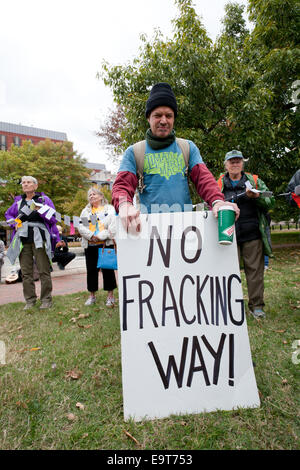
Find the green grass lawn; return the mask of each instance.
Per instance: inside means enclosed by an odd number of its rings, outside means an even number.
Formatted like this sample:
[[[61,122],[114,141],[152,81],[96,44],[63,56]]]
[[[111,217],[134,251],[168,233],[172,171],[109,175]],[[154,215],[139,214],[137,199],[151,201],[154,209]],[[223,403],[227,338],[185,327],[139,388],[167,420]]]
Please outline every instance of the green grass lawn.
[[[271,234],[272,245],[274,246],[282,244],[300,244],[300,231],[298,230],[278,230],[276,231],[272,231]]]
[[[299,321],[300,305],[300,248],[275,250],[275,258],[270,261],[270,269],[266,272],[265,281],[266,320],[257,320],[247,315],[248,328],[256,378],[261,401],[260,408],[226,412],[222,411],[180,416],[173,416],[159,420],[136,422],[123,420],[119,313],[117,308],[109,309],[105,307],[105,293],[98,293],[99,302],[91,307],[84,306],[85,293],[54,297],[54,308],[42,312],[36,307],[28,311],[23,311],[24,303],[13,303],[0,307],[0,339],[6,343],[6,364],[0,366],[0,449],[62,449],[150,449],[154,450],[233,449],[252,449],[287,450],[299,448],[299,365],[292,361],[293,345],[296,340],[300,340]],[[246,296],[244,275],[242,271],[244,292]]]

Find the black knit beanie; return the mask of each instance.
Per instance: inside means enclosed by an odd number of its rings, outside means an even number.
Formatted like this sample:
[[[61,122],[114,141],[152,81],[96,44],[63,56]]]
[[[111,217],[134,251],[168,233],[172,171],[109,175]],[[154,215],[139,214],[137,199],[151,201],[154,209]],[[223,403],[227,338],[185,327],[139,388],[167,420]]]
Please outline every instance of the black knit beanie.
[[[146,111],[145,109],[146,118],[148,118],[152,110],[153,110],[157,107],[162,106],[167,106],[171,108],[174,112],[174,116],[177,117],[177,104],[176,99],[171,87],[168,83],[158,83],[153,86],[150,92],[150,94],[146,104]]]

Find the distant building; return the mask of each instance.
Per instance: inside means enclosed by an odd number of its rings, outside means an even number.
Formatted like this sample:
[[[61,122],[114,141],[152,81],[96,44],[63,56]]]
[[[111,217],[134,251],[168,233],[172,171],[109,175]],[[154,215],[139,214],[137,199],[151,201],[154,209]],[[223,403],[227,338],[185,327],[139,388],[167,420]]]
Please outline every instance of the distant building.
[[[12,144],[17,146],[21,146],[22,142],[26,140],[30,140],[33,144],[37,144],[41,141],[48,139],[56,143],[59,143],[67,141],[67,137],[66,133],[43,129],[38,128],[31,126],[26,126],[3,122],[0,122],[0,150],[9,150]]]
[[[104,164],[94,163],[90,163],[88,162],[84,164],[88,168],[92,170],[89,179],[91,182],[96,184],[99,186],[104,186],[106,185],[111,189],[114,181],[116,177],[116,175],[112,174],[110,171],[106,170],[106,166]]]

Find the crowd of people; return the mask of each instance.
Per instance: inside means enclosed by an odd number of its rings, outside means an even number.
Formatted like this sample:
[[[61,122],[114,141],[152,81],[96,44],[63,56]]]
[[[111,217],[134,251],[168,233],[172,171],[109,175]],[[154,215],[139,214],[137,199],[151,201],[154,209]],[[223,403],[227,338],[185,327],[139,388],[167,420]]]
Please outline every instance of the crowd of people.
[[[37,301],[35,282],[39,278],[41,282],[40,309],[52,308],[52,282],[51,277],[52,263],[57,262],[59,269],[64,270],[66,265],[70,263],[75,257],[75,253],[69,251],[67,239],[62,233],[62,227],[58,225],[55,216],[56,211],[53,202],[43,193],[37,191],[38,183],[33,176],[22,176],[21,181],[23,194],[16,196],[13,204],[5,213],[6,220],[12,226],[13,230],[10,244],[6,254],[12,266],[19,257],[20,269],[13,281],[21,280],[23,285],[23,293],[25,301],[24,311],[33,308]],[[116,232],[115,213],[113,206],[109,205],[102,192],[96,188],[90,188],[87,194],[88,202],[87,206],[82,210],[81,219],[87,218],[87,226],[80,224],[79,232],[82,238],[81,244],[84,249],[86,263],[87,281],[87,289],[90,295],[84,305],[93,305],[96,301],[96,295],[99,285],[98,250],[104,246],[108,247],[113,246],[113,241]],[[106,307],[115,307],[114,290],[117,286],[114,270],[101,269],[103,278],[103,288],[107,293]],[[0,269],[3,262],[5,253],[3,240],[0,244]],[[47,217],[47,212],[38,210],[44,205],[54,209],[51,217]]]
[[[240,150],[230,150],[224,157],[225,172],[216,180],[205,164],[198,148],[193,141],[176,138],[174,126],[178,111],[176,98],[169,83],[157,83],[152,88],[146,104],[145,115],[149,125],[145,140],[128,147],[124,154],[112,191],[112,204],[108,203],[99,188],[91,187],[87,194],[88,204],[82,209],[78,231],[81,237],[81,245],[84,250],[86,266],[88,298],[84,304],[88,306],[96,303],[96,294],[99,288],[99,270],[103,278],[103,289],[107,292],[106,307],[115,306],[114,290],[118,287],[114,269],[100,268],[98,262],[99,249],[114,248],[116,232],[116,215],[128,232],[141,232],[140,212],[165,212],[167,207],[179,211],[192,210],[192,201],[189,189],[189,178],[193,183],[197,192],[210,208],[214,216],[218,217],[218,209],[225,204],[235,211],[235,231],[239,258],[244,267],[249,299],[249,312],[256,318],[265,317],[264,306],[264,270],[272,251],[270,236],[270,217],[268,212],[274,204],[274,198],[261,178],[244,171],[245,158]],[[21,180],[23,194],[16,196],[13,204],[5,213],[6,220],[13,228],[12,240],[6,254],[12,264],[19,258],[26,309],[32,308],[37,302],[34,280],[34,266],[36,266],[41,283],[40,308],[45,309],[52,307],[52,284],[51,277],[52,263],[57,262],[60,270],[74,259],[75,254],[69,251],[67,240],[62,234],[62,228],[57,223],[54,204],[46,194],[37,191],[39,182],[32,176],[23,176]],[[299,195],[300,175],[299,169],[288,184],[287,200],[291,205],[296,204]],[[5,245],[0,241],[0,282]],[[44,205],[54,209],[50,219],[40,208]],[[134,202],[134,196],[138,192],[140,208]]]

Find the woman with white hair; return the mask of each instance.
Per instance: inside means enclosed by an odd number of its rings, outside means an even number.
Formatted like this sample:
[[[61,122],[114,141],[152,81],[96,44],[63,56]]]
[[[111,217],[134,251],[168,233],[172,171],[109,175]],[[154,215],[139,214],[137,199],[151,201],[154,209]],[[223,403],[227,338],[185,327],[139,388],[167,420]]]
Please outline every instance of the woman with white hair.
[[[44,309],[52,307],[52,295],[51,266],[52,254],[57,246],[61,243],[59,234],[56,227],[55,208],[52,200],[43,193],[37,191],[38,183],[36,179],[32,176],[23,176],[21,179],[23,194],[15,197],[14,202],[10,208],[6,211],[5,216],[8,223],[14,228],[11,243],[7,251],[7,256],[13,265],[18,255],[22,274],[23,292],[26,303],[24,309],[32,308],[35,304],[37,299],[34,280],[34,259],[35,259],[41,283],[41,290],[40,297],[41,303],[40,308]],[[38,212],[42,206],[48,206],[48,210]],[[49,219],[48,212],[49,208],[53,209],[51,217]]]
[[[85,251],[87,274],[87,289],[90,295],[84,305],[93,305],[96,301],[96,293],[98,289],[99,268],[97,266],[99,248],[104,246],[109,247],[114,247],[113,240],[116,234],[115,213],[113,206],[108,203],[103,194],[98,188],[91,187],[87,195],[89,203],[81,212],[81,222],[78,229],[82,239],[81,244]],[[114,270],[106,269],[101,269],[103,277],[103,287],[107,294],[106,307],[112,307],[115,305],[114,290],[117,286]]]

